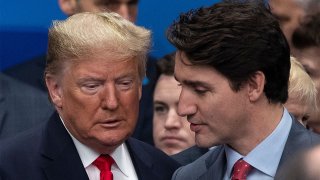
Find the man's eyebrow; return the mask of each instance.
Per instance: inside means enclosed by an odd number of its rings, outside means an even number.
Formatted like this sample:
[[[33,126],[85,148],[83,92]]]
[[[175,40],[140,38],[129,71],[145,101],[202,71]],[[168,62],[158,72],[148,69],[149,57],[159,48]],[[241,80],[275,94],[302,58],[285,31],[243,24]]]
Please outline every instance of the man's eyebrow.
[[[99,78],[89,77],[83,77],[85,78],[81,78],[77,80],[78,83],[82,83],[91,81],[91,82],[95,81],[93,82],[103,82],[103,80]]]
[[[161,100],[154,100],[154,104],[160,104],[164,106],[167,106],[167,104]]]
[[[187,85],[195,87],[196,86],[200,86],[198,85],[203,86],[208,86],[208,84],[202,81],[197,81],[187,80],[183,80],[182,82]]]
[[[188,86],[193,87],[200,86],[207,87],[211,86],[207,83],[202,81],[194,80],[185,80],[179,81],[176,79],[177,81]]]

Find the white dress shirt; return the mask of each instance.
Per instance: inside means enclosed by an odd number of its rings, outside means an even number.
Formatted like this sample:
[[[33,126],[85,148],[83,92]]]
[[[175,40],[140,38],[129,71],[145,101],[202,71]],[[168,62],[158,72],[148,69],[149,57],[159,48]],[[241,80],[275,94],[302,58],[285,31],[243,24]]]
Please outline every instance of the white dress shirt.
[[[111,170],[113,174],[113,179],[116,180],[138,180],[138,179],[132,160],[129,152],[125,143],[124,143],[115,149],[115,151],[110,154],[109,155],[114,159],[115,163],[111,166]],[[100,180],[100,171],[97,167],[92,164],[92,163],[101,155],[89,147],[83,144],[74,137],[72,135],[68,130],[67,128],[66,128],[72,139],[74,143],[79,155],[81,160],[90,180]],[[61,117],[60,116],[60,120],[61,118],[63,125],[64,123]]]

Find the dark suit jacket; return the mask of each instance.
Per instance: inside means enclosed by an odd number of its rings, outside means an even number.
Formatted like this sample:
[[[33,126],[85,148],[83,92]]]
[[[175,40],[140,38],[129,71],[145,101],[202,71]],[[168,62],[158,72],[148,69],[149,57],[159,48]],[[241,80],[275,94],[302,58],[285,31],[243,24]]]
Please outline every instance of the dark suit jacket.
[[[173,175],[172,180],[222,180],[224,176],[226,169],[226,157],[224,147],[222,144],[221,146],[217,146],[214,150],[208,152],[192,163],[188,165],[182,167],[177,170]],[[308,148],[312,146],[320,143],[320,137],[304,128],[297,120],[293,120],[292,126],[279,164],[276,176],[277,178],[279,173],[280,175],[279,169],[281,169],[284,163],[292,157],[298,152],[304,149]]]
[[[146,72],[147,78],[145,82],[142,87],[142,96],[140,102],[140,107],[139,116],[135,131],[132,136],[140,140],[148,143],[153,145],[152,130],[153,100],[153,93],[155,85],[155,80],[157,76],[156,65],[156,59],[150,56],[148,58]],[[46,60],[46,56],[43,55],[22,63],[9,68],[3,71],[7,75],[24,83],[34,87],[42,91],[46,92],[47,90],[44,82],[44,78],[43,78]]]
[[[54,108],[49,101],[47,94],[31,86],[21,83],[16,80],[6,76],[0,73],[0,139],[15,135],[20,132],[33,127],[39,124],[44,122],[44,120],[48,119],[52,113]]]
[[[42,126],[27,131],[18,136],[0,142],[0,179],[3,180],[87,180],[88,177],[82,163],[72,139],[64,127],[57,113],[55,113],[48,122]],[[129,138],[126,142],[136,171],[138,176],[139,180],[165,180],[170,179],[174,171],[178,168],[179,164],[175,161],[160,151],[147,144],[132,138]]]
[[[193,146],[183,151],[173,155],[171,157],[181,164],[182,165],[186,165],[190,163],[191,163],[197,159],[201,156],[205,154],[210,149],[206,148],[201,148],[197,146]]]

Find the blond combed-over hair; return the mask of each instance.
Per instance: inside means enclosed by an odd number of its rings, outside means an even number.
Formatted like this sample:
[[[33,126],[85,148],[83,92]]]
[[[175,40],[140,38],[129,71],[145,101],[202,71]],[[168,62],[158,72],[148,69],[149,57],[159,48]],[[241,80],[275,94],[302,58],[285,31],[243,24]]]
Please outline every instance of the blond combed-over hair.
[[[309,75],[307,73],[304,68],[302,64],[295,59],[297,58],[291,57],[290,56],[291,65],[289,81],[289,90],[288,88],[289,93],[289,97],[294,97],[298,101],[303,103],[311,107],[313,111],[318,109],[317,104],[317,90],[313,81]]]
[[[123,60],[134,59],[138,61],[139,73],[141,79],[145,76],[146,58],[150,47],[151,37],[151,32],[145,28],[137,26],[115,13],[109,12],[98,13],[88,12],[76,14],[63,21],[54,21],[52,26],[49,30],[49,36],[46,68],[45,72],[46,74],[57,75],[62,72],[65,67],[65,63],[72,61],[73,62],[78,60],[92,57],[105,58],[100,56],[107,54],[110,59],[111,56],[113,60]]]

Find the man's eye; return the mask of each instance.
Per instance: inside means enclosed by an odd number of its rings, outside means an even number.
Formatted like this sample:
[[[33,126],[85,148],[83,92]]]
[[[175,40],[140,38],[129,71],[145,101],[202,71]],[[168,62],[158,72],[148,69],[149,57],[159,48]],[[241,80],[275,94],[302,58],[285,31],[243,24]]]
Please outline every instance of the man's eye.
[[[81,86],[81,89],[84,93],[89,94],[93,94],[97,92],[99,87],[99,85],[97,84],[83,84],[85,85]]]
[[[117,87],[121,90],[127,90],[131,88],[133,84],[133,81],[131,80],[127,80],[125,81],[121,81],[117,83]]]
[[[93,84],[89,84],[84,86],[89,89],[93,89],[97,87],[99,85]]]
[[[163,115],[167,114],[168,110],[165,106],[161,105],[154,105],[154,113],[158,115]]]
[[[195,88],[194,91],[198,94],[204,94],[208,91],[206,89],[200,88]]]

